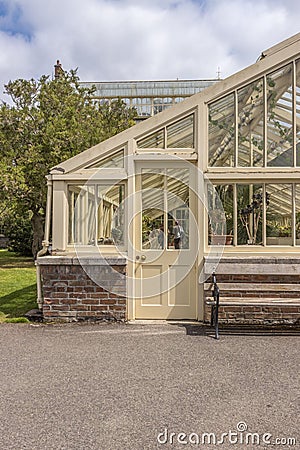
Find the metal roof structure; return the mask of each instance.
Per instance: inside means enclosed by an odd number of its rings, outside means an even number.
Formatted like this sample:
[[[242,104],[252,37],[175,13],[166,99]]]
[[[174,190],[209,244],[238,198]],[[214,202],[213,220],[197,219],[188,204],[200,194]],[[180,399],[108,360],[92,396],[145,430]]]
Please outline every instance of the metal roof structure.
[[[109,102],[114,99],[118,98],[122,98],[127,105],[136,108],[138,119],[144,119],[154,115],[195,94],[220,81],[220,79],[196,80],[178,80],[125,81],[82,82],[81,83],[82,87],[90,88],[94,85],[96,89],[95,98],[102,102]]]

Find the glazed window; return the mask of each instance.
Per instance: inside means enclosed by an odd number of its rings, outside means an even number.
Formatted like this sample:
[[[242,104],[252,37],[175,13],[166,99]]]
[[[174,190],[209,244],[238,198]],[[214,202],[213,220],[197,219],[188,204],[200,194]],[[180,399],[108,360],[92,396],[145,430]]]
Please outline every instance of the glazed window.
[[[300,64],[298,60],[264,76],[234,91],[222,98],[208,105],[208,163],[210,167],[294,167],[300,165],[300,152],[298,151],[300,139],[300,114],[298,105],[300,100]]]
[[[218,185],[208,185],[208,195],[207,199],[208,215],[208,243],[211,245],[231,245],[233,241],[233,216],[234,186],[231,184],[222,184]]]
[[[208,134],[209,144],[209,165],[215,167],[233,167],[235,163],[235,99],[234,94],[230,94],[225,97],[215,102],[209,106],[209,130]]]
[[[158,148],[162,149],[165,147],[164,134],[164,130],[159,130],[144,138],[138,141],[137,144],[138,148]]]
[[[91,245],[94,241],[95,231],[95,186],[73,185],[69,187],[68,193],[69,211],[69,219],[68,240],[69,244]]]
[[[190,115],[184,119],[174,123],[168,126],[166,130],[167,138],[167,148],[194,148],[194,116]]]
[[[292,184],[266,184],[266,191],[269,197],[269,203],[266,209],[266,241],[267,245],[292,245],[293,241],[292,222],[293,211],[292,198]]]
[[[194,114],[192,114],[171,124],[162,129],[156,131],[148,136],[137,141],[137,147],[140,149],[151,149],[156,148],[163,149],[167,148],[174,149],[184,149],[182,148],[190,149],[194,148]]]
[[[210,245],[232,245],[237,246],[241,245],[256,246],[289,246],[300,245],[300,185],[288,183],[267,183],[245,184],[223,184],[209,185],[207,198],[208,214],[208,234],[207,238]]]
[[[189,205],[189,169],[142,169],[142,249],[175,249],[175,231],[176,221],[180,225],[181,237],[180,247],[184,249],[189,248],[189,230],[190,226]]]
[[[236,186],[237,210],[237,245],[262,245],[263,240],[262,225],[264,215],[263,186],[260,184],[239,184]]]
[[[97,245],[124,245],[124,208],[123,203],[125,192],[125,186],[121,184],[111,186],[109,185],[69,185],[68,190],[69,212],[68,244],[96,246]]]
[[[257,167],[263,167],[264,157],[264,111],[263,107],[264,103],[263,86],[263,78],[246,86],[238,91],[238,165],[242,167],[252,166]]]
[[[123,149],[113,154],[87,167],[85,168],[87,169],[100,168],[123,168],[124,166],[124,149]]]
[[[293,66],[290,64],[277,71],[272,73],[267,76],[267,165],[274,167],[293,167],[293,97],[292,74]]]
[[[296,103],[297,107],[295,108],[296,120],[296,165],[300,167],[300,107],[299,109],[300,102],[300,61],[299,59],[296,63],[296,93],[295,91]]]

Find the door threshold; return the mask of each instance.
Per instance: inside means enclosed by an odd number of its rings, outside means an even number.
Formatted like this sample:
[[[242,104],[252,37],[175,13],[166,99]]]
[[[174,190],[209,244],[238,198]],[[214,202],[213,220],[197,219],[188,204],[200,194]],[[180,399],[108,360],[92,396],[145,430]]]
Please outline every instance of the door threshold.
[[[191,320],[185,319],[182,320],[178,319],[135,319],[127,321],[127,324],[134,325],[160,325],[177,324],[181,325],[185,324],[194,325],[198,325],[202,322],[192,319]]]

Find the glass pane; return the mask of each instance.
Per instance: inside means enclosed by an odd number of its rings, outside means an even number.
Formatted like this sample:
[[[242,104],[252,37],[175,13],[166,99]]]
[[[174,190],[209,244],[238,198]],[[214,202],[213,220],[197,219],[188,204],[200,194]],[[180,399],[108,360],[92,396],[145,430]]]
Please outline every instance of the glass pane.
[[[287,166],[289,167],[293,165],[293,138],[292,115],[292,64],[290,64],[267,76],[267,163],[268,166],[278,167]]]
[[[87,209],[88,218],[87,229],[87,241],[88,245],[95,245],[96,227],[96,217],[95,213],[96,209],[95,200],[95,187],[93,186],[88,186],[86,196],[87,194],[87,204],[88,202]]]
[[[185,248],[185,249],[189,248],[189,170],[180,168],[181,169],[167,169],[167,199],[168,207],[167,205],[168,217],[168,248]]]
[[[68,240],[69,244],[90,245],[95,245],[95,231],[96,227],[95,214],[95,186],[70,185],[68,189],[69,213],[69,223]]]
[[[138,141],[137,144],[138,148],[164,148],[164,130],[160,130]]]
[[[296,63],[296,162],[297,166],[300,166],[300,61],[299,59]]]
[[[292,221],[292,185],[288,184],[266,184],[266,193],[268,201],[266,216],[266,223],[267,245],[292,245],[292,227],[291,229]]]
[[[168,126],[167,129],[167,148],[194,148],[194,116],[193,114],[175,123]]]
[[[224,167],[233,167],[235,162],[234,160],[235,138],[235,123],[234,94],[230,94],[218,101],[209,105],[209,123],[208,134],[209,156],[209,166]]]
[[[155,98],[153,102],[153,112],[154,114],[158,114],[158,113],[163,111],[163,99],[161,98]]]
[[[249,185],[241,184],[237,186],[237,208],[238,212],[237,235],[237,244],[240,245],[251,244],[249,245],[262,244],[263,200],[263,189],[262,185]]]
[[[208,188],[208,243],[212,245],[231,245],[233,242],[233,195],[234,189],[233,185],[209,185]]]
[[[102,160],[92,165],[87,167],[87,169],[96,168],[123,168],[124,166],[124,150],[121,150],[113,155],[105,158]]]
[[[79,221],[77,216],[79,211],[76,209],[76,203],[78,199],[81,190],[81,186],[69,186],[68,189],[68,243],[73,244],[80,239],[78,225]]]
[[[295,201],[296,219],[295,223],[296,233],[296,245],[300,245],[300,186],[298,183],[295,187]]]
[[[263,139],[264,121],[264,105],[263,84],[263,80],[261,79],[246,86],[238,91],[238,165],[244,167],[250,166],[263,167],[263,157],[264,143]]]
[[[124,209],[123,202],[125,194],[125,185],[119,185],[109,186],[107,185],[98,186],[97,205],[97,218],[98,222],[97,237],[97,245],[124,245]]]
[[[159,170],[155,172],[151,170],[142,170],[142,249],[161,249],[165,248],[165,237],[164,208],[164,176],[163,172]]]

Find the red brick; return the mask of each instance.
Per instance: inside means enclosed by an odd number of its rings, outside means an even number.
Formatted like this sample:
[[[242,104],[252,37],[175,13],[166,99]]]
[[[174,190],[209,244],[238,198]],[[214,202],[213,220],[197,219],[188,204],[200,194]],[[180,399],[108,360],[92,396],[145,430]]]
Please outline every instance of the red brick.
[[[97,293],[99,292],[95,293],[93,293],[89,294],[89,297],[99,299],[104,298],[108,298],[108,293],[101,292]]]
[[[92,305],[91,307],[91,311],[108,311],[108,307],[103,305],[104,306],[99,305],[95,306]]]
[[[60,300],[60,304],[76,304],[77,302],[77,300],[73,299],[68,298],[70,299],[62,299]]]
[[[89,311],[90,309],[89,305],[76,304],[72,306],[72,310],[75,311]]]
[[[281,306],[281,309],[282,313],[288,313],[292,312],[293,313],[297,313],[298,311],[298,307],[296,306]]]
[[[100,302],[100,304],[109,305],[114,305],[116,304],[116,300],[112,299],[101,299]]]
[[[55,305],[55,307],[51,310],[60,311],[69,311],[70,309],[71,308],[67,305]]]
[[[86,300],[82,300],[82,304],[98,305],[99,305],[99,300],[93,299],[84,299]]]

